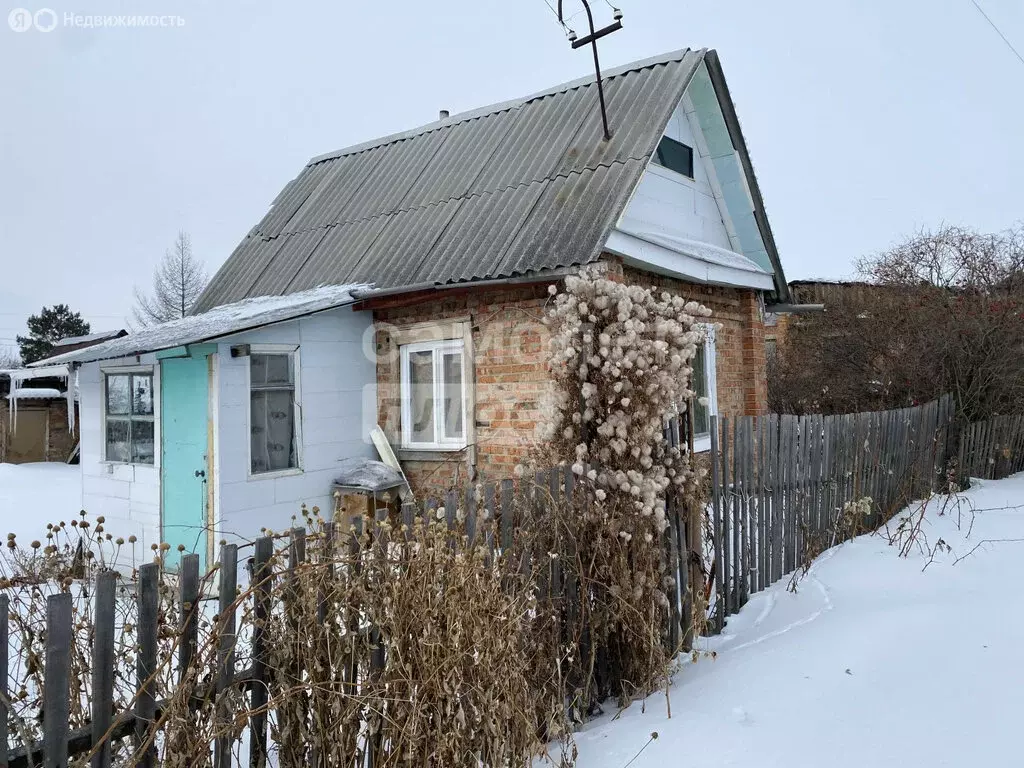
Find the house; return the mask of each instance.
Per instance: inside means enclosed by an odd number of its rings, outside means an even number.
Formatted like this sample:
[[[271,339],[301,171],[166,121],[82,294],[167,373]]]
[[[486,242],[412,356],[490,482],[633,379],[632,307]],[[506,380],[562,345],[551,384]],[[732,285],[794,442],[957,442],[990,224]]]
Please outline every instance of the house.
[[[715,324],[697,361],[696,388],[708,405],[697,405],[698,450],[706,445],[710,413],[756,414],[766,410],[764,313],[789,306],[789,292],[753,169],[717,55],[713,50],[684,50],[615,69],[603,80],[613,137],[604,139],[593,76],[533,95],[468,112],[312,159],[284,189],[214,277],[189,317],[57,358],[80,366],[83,483],[86,506],[137,526],[144,541],[167,540],[176,549],[208,551],[214,539],[286,527],[302,503],[330,509],[332,476],[342,458],[376,455],[366,436],[377,423],[383,427],[417,493],[428,493],[479,478],[506,478],[529,450],[551,386],[546,366],[546,328],[540,321],[551,285],[583,270],[684,295],[711,307]]]

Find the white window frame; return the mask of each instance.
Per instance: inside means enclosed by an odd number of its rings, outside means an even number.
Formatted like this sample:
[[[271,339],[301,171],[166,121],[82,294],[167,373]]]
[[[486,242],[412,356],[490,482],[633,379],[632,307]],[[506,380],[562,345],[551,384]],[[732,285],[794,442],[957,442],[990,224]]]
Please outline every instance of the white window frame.
[[[301,474],[303,473],[304,462],[301,395],[301,369],[300,350],[298,345],[267,344],[254,344],[249,346],[249,356],[245,356],[246,387],[245,411],[246,415],[247,467],[247,476],[249,480],[262,480]],[[296,445],[296,467],[257,473],[252,472],[252,424],[251,397],[252,393],[251,358],[252,354],[287,354],[291,356],[294,375],[293,405],[294,411],[294,438]]]
[[[705,378],[708,402],[707,410],[710,423],[710,417],[718,415],[717,376],[716,327],[712,324],[699,324],[699,328],[704,332]],[[710,450],[711,441],[709,432],[694,436],[694,452],[702,452]]]
[[[468,424],[469,376],[464,339],[448,339],[444,340],[432,340],[400,345],[400,366],[401,430],[402,449],[417,450],[455,451],[464,449],[467,445]],[[429,351],[433,352],[434,390],[433,404],[434,408],[433,420],[435,440],[427,442],[417,442],[412,440],[412,393],[410,387],[410,353]],[[439,435],[439,427],[443,422],[443,377],[438,375],[442,354],[458,351],[461,357],[462,373],[461,393],[463,436],[459,438],[445,438]]]
[[[115,368],[100,368],[100,389],[102,421],[102,431],[101,436],[103,463],[122,466],[159,467],[160,439],[158,422],[159,404],[159,394],[155,367],[145,366]],[[154,447],[153,461],[149,463],[116,460],[108,457],[107,424],[111,416],[114,421],[144,421],[153,423]],[[111,376],[148,376],[151,380],[151,392],[153,400],[153,415],[134,418],[130,413],[126,415],[108,414],[107,380]],[[132,452],[131,440],[129,437],[129,457]]]

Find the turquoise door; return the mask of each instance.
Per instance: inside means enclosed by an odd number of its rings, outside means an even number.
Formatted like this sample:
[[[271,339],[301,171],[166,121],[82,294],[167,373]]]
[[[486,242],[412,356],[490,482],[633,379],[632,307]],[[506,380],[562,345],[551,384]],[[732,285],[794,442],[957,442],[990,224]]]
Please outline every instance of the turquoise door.
[[[161,359],[161,444],[162,540],[171,546],[166,555],[166,566],[173,569],[177,567],[181,556],[180,545],[185,553],[200,554],[202,570],[206,567],[208,536],[207,496],[208,470],[208,361],[206,355],[197,355]]]

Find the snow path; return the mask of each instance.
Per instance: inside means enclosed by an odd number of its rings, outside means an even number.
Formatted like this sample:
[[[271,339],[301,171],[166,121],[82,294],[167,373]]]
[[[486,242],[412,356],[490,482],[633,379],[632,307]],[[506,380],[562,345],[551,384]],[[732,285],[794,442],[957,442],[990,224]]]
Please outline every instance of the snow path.
[[[941,537],[954,551],[938,554],[932,562],[920,551],[902,559],[881,535],[866,536],[826,552],[799,583],[797,594],[788,592],[789,578],[753,597],[741,613],[729,619],[724,635],[703,641],[703,650],[716,650],[717,658],[684,663],[671,688],[671,719],[667,718],[664,694],[593,722],[577,736],[580,768],[622,768],[643,749],[631,767],[756,768],[832,768],[874,766],[1024,766],[1017,736],[1024,711],[1024,664],[1019,663],[1024,641],[1024,606],[1018,586],[1024,560],[1024,476],[980,483],[963,497],[977,509],[969,537],[970,513],[966,513],[958,530],[956,513],[939,516],[933,501],[923,530],[933,546]],[[654,730],[660,737],[644,748]]]

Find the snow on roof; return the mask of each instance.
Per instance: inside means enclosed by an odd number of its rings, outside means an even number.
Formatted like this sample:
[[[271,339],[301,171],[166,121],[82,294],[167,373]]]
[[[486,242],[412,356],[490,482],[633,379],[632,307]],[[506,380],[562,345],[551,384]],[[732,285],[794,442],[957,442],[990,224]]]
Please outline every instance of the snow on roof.
[[[54,350],[62,347],[80,344],[103,341],[124,335],[126,333],[121,329],[113,330],[72,337],[67,337],[59,340],[53,346]]]
[[[65,397],[65,393],[55,388],[15,388],[7,397],[11,399],[23,400],[28,399],[57,399]]]
[[[233,304],[223,305],[205,312],[142,329],[126,336],[49,358],[46,362],[51,365],[55,363],[86,362],[125,357],[172,348],[222,337],[353,303],[356,299],[352,294],[360,289],[367,290],[371,286],[364,284],[325,286],[284,296],[267,296],[248,299]]]
[[[50,365],[51,360],[47,360],[48,365],[39,367],[10,369],[0,369],[0,376],[6,376],[19,381],[44,378],[57,377],[67,378],[69,374],[67,365]]]

